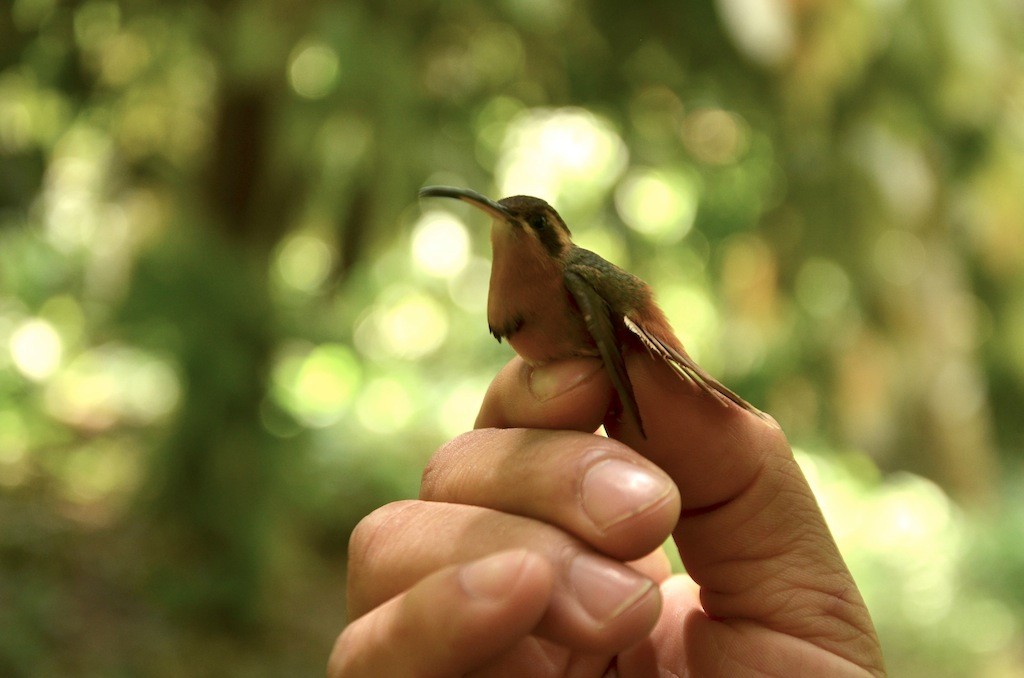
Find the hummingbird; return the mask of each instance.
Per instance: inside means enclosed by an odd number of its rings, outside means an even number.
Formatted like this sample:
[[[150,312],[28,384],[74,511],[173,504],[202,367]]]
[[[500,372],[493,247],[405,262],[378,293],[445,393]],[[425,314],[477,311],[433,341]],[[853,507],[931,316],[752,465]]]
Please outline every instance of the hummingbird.
[[[649,285],[595,253],[575,245],[565,221],[545,200],[523,194],[494,201],[472,190],[442,186],[431,186],[420,189],[419,197],[442,197],[462,200],[492,216],[490,236],[493,255],[487,306],[488,331],[500,342],[504,339],[530,366],[570,357],[600,357],[620,400],[622,415],[633,423],[645,439],[646,434],[623,354],[645,350],[671,367],[681,378],[689,380],[727,406],[734,405],[763,417],[762,413],[707,373],[688,355],[656,301]]]

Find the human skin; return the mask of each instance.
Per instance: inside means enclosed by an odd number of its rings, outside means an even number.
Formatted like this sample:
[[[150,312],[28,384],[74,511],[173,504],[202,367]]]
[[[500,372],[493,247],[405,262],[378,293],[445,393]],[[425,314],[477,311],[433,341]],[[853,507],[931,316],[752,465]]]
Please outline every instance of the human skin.
[[[644,354],[627,360],[648,437],[608,414],[614,392],[598,360],[572,359],[533,369],[516,357],[494,378],[473,430],[436,451],[424,472],[419,499],[388,504],[361,521],[350,541],[348,605],[350,623],[337,640],[328,667],[329,678],[376,676],[680,676],[883,676],[883,659],[870,616],[783,434],[773,422],[719,402]],[[672,535],[688,573],[674,576],[659,545]],[[603,422],[610,438],[592,434]]]

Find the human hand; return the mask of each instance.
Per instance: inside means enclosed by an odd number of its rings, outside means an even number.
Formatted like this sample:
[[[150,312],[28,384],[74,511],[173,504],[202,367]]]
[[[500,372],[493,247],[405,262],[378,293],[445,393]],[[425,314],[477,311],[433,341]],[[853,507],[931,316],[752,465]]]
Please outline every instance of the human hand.
[[[882,675],[882,661],[870,618],[781,432],[755,417],[707,398],[644,356],[632,356],[629,367],[648,431],[647,439],[609,419],[605,428],[635,448],[591,435],[607,410],[612,390],[597,362],[575,359],[532,371],[516,358],[494,380],[478,419],[478,426],[560,430],[478,430],[458,438],[437,453],[426,471],[420,501],[388,505],[363,521],[352,538],[349,591],[350,625],[336,643],[329,674],[335,678],[368,675],[463,675],[602,676],[613,663],[619,676],[678,675]],[[621,563],[653,550],[672,531],[691,576],[672,576],[660,549],[627,569]],[[669,477],[638,454],[659,463]]]

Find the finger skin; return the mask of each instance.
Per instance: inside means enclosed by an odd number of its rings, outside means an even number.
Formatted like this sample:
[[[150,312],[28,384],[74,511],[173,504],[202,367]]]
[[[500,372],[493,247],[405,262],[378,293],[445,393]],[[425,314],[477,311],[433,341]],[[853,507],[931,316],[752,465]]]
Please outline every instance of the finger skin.
[[[699,585],[702,607],[715,623],[750,620],[778,633],[802,639],[876,673],[883,672],[880,648],[867,609],[824,521],[822,514],[781,430],[775,424],[737,407],[726,405],[675,374],[669,367],[645,354],[628,355],[627,366],[644,420],[647,436],[605,411],[604,424],[608,433],[662,468],[673,479],[681,496],[681,516],[673,534],[687,571]],[[523,425],[516,417],[521,412],[531,413],[533,396],[525,376],[531,371],[515,358],[492,387],[477,424],[510,426]],[[582,408],[603,402],[592,390],[606,388],[611,398],[611,386],[594,377],[575,384],[568,400],[580,403],[580,412],[573,417],[560,410],[558,418],[580,425],[592,423]],[[553,399],[569,410],[572,404]]]
[[[423,476],[420,499],[480,506],[536,519],[561,528],[608,555],[625,560],[638,558],[664,543],[678,520],[680,500],[674,484],[663,471],[618,441],[583,433],[521,429],[506,430],[488,429],[463,434],[440,449],[429,462]]]
[[[436,502],[407,501],[390,504],[370,514],[358,524],[350,540],[348,584],[349,619],[358,619],[438,569],[479,558],[509,548],[526,548],[545,557],[555,570],[555,583],[551,601],[536,630],[537,635],[586,652],[617,651],[635,642],[651,631],[660,611],[660,595],[654,582],[621,562],[598,555],[580,541],[554,527],[541,522],[480,507]]]
[[[403,594],[387,602],[348,626],[336,642],[328,667],[328,678],[369,678],[379,676],[460,676],[483,666],[527,637],[543,616],[553,591],[554,573],[549,563],[539,555],[522,550],[499,553],[464,566],[449,566],[425,578]]]
[[[669,579],[672,575],[672,566],[667,554],[661,546],[641,558],[630,561],[626,564],[659,584]]]
[[[675,575],[661,584],[665,613],[650,636],[616,656],[620,676],[660,676],[659,667],[672,667],[672,675],[717,676],[732,678],[736,676],[827,676],[831,678],[865,678],[872,674],[866,668],[817,647],[805,640],[770,630],[754,622],[740,620],[729,622],[709,618],[702,609],[697,585],[687,575]]]
[[[880,648],[869,613],[831,535],[815,499],[781,430],[774,423],[733,406],[727,406],[676,376],[667,366],[644,355],[633,355],[627,363],[647,430],[646,440],[627,426],[608,421],[609,432],[663,468],[677,484],[682,498],[682,514],[674,536],[687,571],[700,586],[703,608],[712,619],[753,620],[776,632],[803,639],[856,664],[883,671]]]
[[[519,358],[515,358],[502,369],[493,381],[485,396],[475,428],[524,428],[573,430],[591,433],[599,428],[612,400],[612,388],[600,361],[592,358],[569,359],[541,367],[531,367]]]

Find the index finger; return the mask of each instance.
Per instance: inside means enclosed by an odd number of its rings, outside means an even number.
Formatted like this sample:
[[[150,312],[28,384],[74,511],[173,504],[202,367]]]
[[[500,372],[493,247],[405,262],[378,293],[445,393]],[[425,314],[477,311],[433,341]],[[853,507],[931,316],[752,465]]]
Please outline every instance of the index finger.
[[[612,387],[600,360],[593,358],[571,358],[548,364],[541,368],[534,368],[517,356],[505,365],[492,382],[486,394],[474,428],[527,428],[569,430],[592,433],[599,427],[612,399]]]
[[[682,514],[673,535],[688,573],[701,587],[701,604],[712,619],[752,621],[779,632],[805,640],[865,667],[882,667],[878,642],[867,610],[781,429],[772,422],[708,396],[692,383],[681,380],[668,366],[644,354],[629,356],[627,364],[648,437],[610,417],[605,423],[610,435],[626,443],[665,470],[678,486],[682,500]]]

